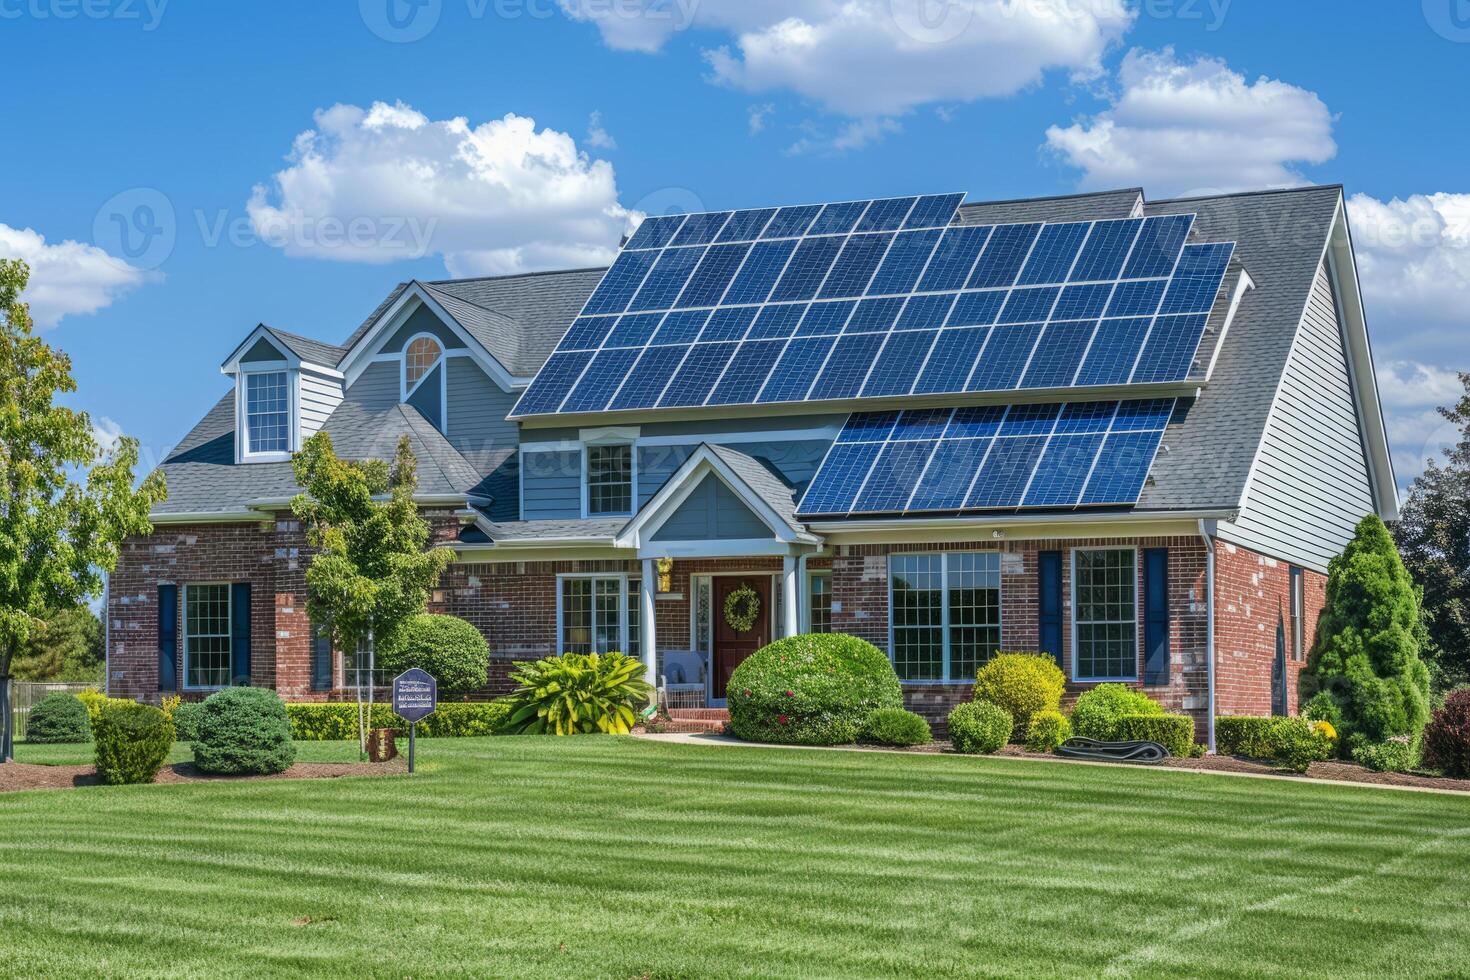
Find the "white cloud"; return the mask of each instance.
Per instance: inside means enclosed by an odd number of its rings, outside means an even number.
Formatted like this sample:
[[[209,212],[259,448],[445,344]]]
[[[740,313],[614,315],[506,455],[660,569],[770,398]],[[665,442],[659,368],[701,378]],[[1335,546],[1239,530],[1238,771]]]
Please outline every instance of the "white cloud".
[[[851,120],[839,127],[835,134],[821,134],[814,125],[805,127],[810,134],[796,141],[787,150],[788,154],[797,155],[815,152],[834,152],[838,153],[859,149],[882,140],[886,136],[903,131],[899,121],[889,118]]]
[[[257,185],[246,207],[256,234],[290,255],[374,263],[439,254],[451,275],[499,274],[547,268],[600,264],[610,260],[634,216],[619,205],[612,164],[589,157],[569,134],[536,126],[534,119],[512,114],[474,126],[462,117],[434,121],[401,101],[393,106],[377,102],[369,109],[340,104],[315,113],[315,128],[296,136],[285,168],[274,175],[271,186]]]
[[[49,245],[41,234],[29,228],[19,229],[0,223],[0,258],[25,260],[30,269],[30,279],[22,298],[29,303],[31,316],[38,329],[52,329],[64,316],[93,313],[108,306],[124,293],[153,278],[151,274],[111,255],[97,246],[70,240]]]
[[[1048,128],[1046,145],[1067,163],[1083,171],[1082,183],[1092,188],[1142,184],[1154,195],[1289,186],[1305,182],[1293,164],[1324,162],[1337,153],[1331,133],[1333,118],[1317,94],[1263,75],[1251,83],[1221,60],[1201,57],[1187,64],[1177,60],[1171,47],[1158,52],[1134,49],[1125,56],[1118,75],[1119,91],[1106,111],[1067,127]]]
[[[1431,458],[1442,458],[1443,451],[1458,440],[1459,431],[1438,413],[1437,408],[1455,405],[1464,394],[1464,388],[1455,370],[1409,361],[1380,361],[1375,368],[1396,473],[1401,485],[1406,487],[1423,469]]]
[[[1463,368],[1470,369],[1466,340],[1470,333],[1470,194],[1436,193],[1381,201],[1360,193],[1348,199],[1347,205],[1357,261],[1370,316],[1376,325],[1379,318],[1410,328],[1411,336],[1395,335],[1396,346],[1420,339],[1447,342],[1440,352],[1457,354]],[[1429,352],[1420,350],[1415,355],[1423,357]]]
[[[617,142],[605,128],[602,123],[601,111],[595,111],[590,114],[586,142],[590,146],[602,149],[617,149]]]
[[[748,117],[748,131],[751,136],[757,135],[765,129],[768,119],[775,111],[775,106],[769,102],[764,104],[750,106],[747,111]]]
[[[676,32],[691,28],[728,34],[730,42],[704,51],[713,81],[751,92],[788,91],[838,113],[859,118],[897,115],[927,103],[1010,95],[1037,81],[1051,68],[1089,76],[1100,71],[1101,54],[1127,31],[1137,14],[1119,0],[633,0],[611,4],[601,0],[559,0],[572,19],[595,22],[608,46],[625,50],[656,51]]]
[[[119,424],[107,416],[91,416],[91,434],[103,452],[110,452],[114,449],[124,434]]]

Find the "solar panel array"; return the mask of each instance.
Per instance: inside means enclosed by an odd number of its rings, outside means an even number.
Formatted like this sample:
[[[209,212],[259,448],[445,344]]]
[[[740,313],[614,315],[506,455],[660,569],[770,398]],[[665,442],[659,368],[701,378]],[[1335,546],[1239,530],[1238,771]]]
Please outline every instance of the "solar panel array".
[[[797,511],[802,517],[953,512],[999,509],[1124,505],[1136,503],[1176,405],[1174,398],[968,407],[851,414],[803,496]]]
[[[963,195],[933,196],[649,218],[639,226],[512,413],[517,416],[783,403],[1169,382],[1187,379],[1234,246],[1230,243],[1186,244],[1193,214],[1083,222],[960,226],[950,224]]]

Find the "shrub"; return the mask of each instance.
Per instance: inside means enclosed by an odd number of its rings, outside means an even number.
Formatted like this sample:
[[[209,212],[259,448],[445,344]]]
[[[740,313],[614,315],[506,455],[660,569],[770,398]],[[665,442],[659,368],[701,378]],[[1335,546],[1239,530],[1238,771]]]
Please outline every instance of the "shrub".
[[[269,774],[285,771],[295,759],[295,749],[284,704],[274,692],[261,688],[236,687],[218,691],[204,701],[198,720],[193,750],[196,765],[204,772],[227,774]]]
[[[1125,715],[1117,719],[1114,728],[1118,740],[1152,741],[1161,745],[1173,756],[1184,758],[1192,756],[1195,728],[1193,719],[1187,716],[1168,714],[1144,714],[1140,715]]]
[[[1447,694],[1443,708],[1437,711],[1423,734],[1423,762],[1430,767],[1442,771],[1448,776],[1459,778],[1470,777],[1470,690],[1461,690]]]
[[[509,725],[526,734],[628,734],[636,722],[636,714],[651,698],[654,689],[642,679],[645,668],[641,661],[620,653],[595,654],[566,654],[530,662],[518,662],[510,676],[520,687],[512,697],[515,707]]]
[[[97,773],[102,782],[112,785],[151,783],[166,759],[174,741],[174,725],[158,707],[130,702],[108,704],[100,713],[93,727]]]
[[[974,694],[974,699],[989,701],[1007,710],[1014,718],[1013,741],[1025,737],[1031,716],[1038,711],[1058,711],[1065,688],[1065,676],[1049,654],[1003,653],[997,655],[978,670]]]
[[[1332,755],[1333,742],[1309,721],[1298,717],[1278,717],[1272,719],[1267,732],[1267,758],[1297,772],[1305,773],[1312,762],[1325,760]]]
[[[1003,708],[987,701],[975,701],[957,706],[948,716],[950,740],[955,750],[964,753],[993,753],[1006,744],[1013,730],[1013,717]]]
[[[1394,736],[1381,743],[1369,743],[1358,746],[1352,753],[1353,760],[1371,770],[1378,772],[1407,772],[1417,766],[1419,761],[1419,746],[1407,736]]]
[[[202,703],[195,702],[179,704],[172,712],[170,716],[175,726],[177,740],[183,742],[194,742],[197,738],[198,724],[202,713],[203,707]]]
[[[49,694],[38,702],[30,709],[25,732],[26,741],[34,743],[84,743],[91,740],[91,724],[86,706],[74,695],[60,692]]]
[[[1428,718],[1429,673],[1419,656],[1421,621],[1419,604],[1414,585],[1382,520],[1371,514],[1358,523],[1354,539],[1329,565],[1327,601],[1307,668],[1302,677],[1302,694],[1308,698],[1314,717],[1333,723],[1346,745],[1380,743],[1397,734],[1417,739]],[[1336,705],[1340,718],[1325,713],[1328,698]]]
[[[1025,745],[1034,751],[1043,752],[1051,752],[1072,737],[1072,726],[1066,716],[1055,710],[1036,711],[1032,716],[1027,728]]]
[[[1216,718],[1216,746],[1220,753],[1230,755],[1244,755],[1259,758],[1270,758],[1269,734],[1275,719],[1261,716],[1222,716]]]
[[[413,667],[423,669],[434,677],[441,697],[456,697],[483,689],[487,683],[489,663],[489,647],[482,633],[468,621],[449,615],[418,614],[409,618],[377,645],[377,665],[387,674],[394,675]]]
[[[1163,708],[1141,691],[1116,683],[1104,683],[1082,694],[1078,699],[1071,716],[1073,730],[1077,736],[1105,741],[1120,740],[1117,730],[1118,720],[1125,716],[1163,715]]]
[[[901,746],[925,745],[932,741],[932,733],[928,723],[921,715],[899,708],[880,708],[870,713],[860,733],[861,740],[882,745]]]
[[[434,713],[418,722],[417,734],[421,737],[452,737],[497,735],[508,734],[508,721],[515,707],[508,698],[489,702],[456,702],[439,704]],[[287,703],[286,709],[294,741],[356,740],[358,732],[358,709],[355,702]],[[406,734],[410,725],[393,712],[389,704],[373,704],[369,719],[369,728],[392,728]]]
[[[75,695],[87,708],[90,723],[94,729],[103,710],[110,706],[137,703],[130,699],[110,697],[95,690],[86,690]]]
[[[885,653],[866,641],[846,634],[807,634],[780,639],[756,651],[735,668],[728,683],[728,701],[733,733],[743,740],[769,743],[830,745],[854,742],[871,712],[883,708],[903,708],[901,685]]]

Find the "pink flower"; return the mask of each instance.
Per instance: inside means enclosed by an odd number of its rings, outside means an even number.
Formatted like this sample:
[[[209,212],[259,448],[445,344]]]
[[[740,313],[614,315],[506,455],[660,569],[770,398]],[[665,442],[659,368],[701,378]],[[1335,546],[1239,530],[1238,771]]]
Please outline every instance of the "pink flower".
[[[791,690],[786,690],[783,694],[787,697],[794,697],[794,692]]]
[[[784,725],[788,724],[788,716],[783,714],[778,716],[777,720],[779,724]]]

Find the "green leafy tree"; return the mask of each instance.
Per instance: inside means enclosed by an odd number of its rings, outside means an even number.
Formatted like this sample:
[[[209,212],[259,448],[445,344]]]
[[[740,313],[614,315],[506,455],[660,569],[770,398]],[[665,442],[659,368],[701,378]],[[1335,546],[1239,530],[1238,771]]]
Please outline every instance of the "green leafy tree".
[[[399,441],[393,465],[377,459],[350,461],[337,457],[328,433],[322,432],[310,437],[293,459],[294,476],[305,492],[292,499],[292,510],[307,528],[308,541],[317,551],[306,574],[308,610],[314,622],[325,624],[336,649],[362,651],[373,668],[375,637],[390,634],[405,620],[425,610],[430,592],[452,557],[446,550],[429,548],[431,528],[420,514],[413,498],[417,484],[416,461],[406,437]],[[360,738],[366,725],[360,709]]]
[[[134,472],[139,456],[137,440],[123,437],[109,453],[96,441],[88,414],[56,404],[57,398],[76,391],[69,357],[34,336],[28,306],[19,299],[29,280],[29,268],[21,261],[0,260],[0,493],[0,722],[0,760],[10,760],[13,734],[8,699],[13,666],[32,638],[43,633],[49,612],[72,606],[101,593],[104,575],[115,567],[119,543],[126,537],[151,533],[150,510],[167,496],[163,476],[156,472],[134,487]]]
[[[55,613],[47,617],[44,631],[34,632],[18,653],[12,668],[13,676],[20,680],[35,681],[74,681],[99,682],[103,678],[105,655],[102,623],[88,607],[79,605]]]
[[[1326,605],[1302,683],[1302,696],[1312,717],[1324,718],[1337,726],[1346,750],[1403,734],[1417,739],[1428,718],[1429,675],[1419,656],[1420,614],[1416,589],[1382,520],[1371,514],[1358,523],[1353,541],[1330,563]]]
[[[1400,521],[1394,525],[1394,535],[1406,567],[1422,592],[1422,608],[1429,643],[1422,654],[1430,666],[1435,688],[1442,691],[1470,681],[1470,373],[1459,374],[1465,393],[1455,405],[1438,409],[1441,415],[1460,429],[1458,440],[1442,463],[1433,459],[1412,485]]]

